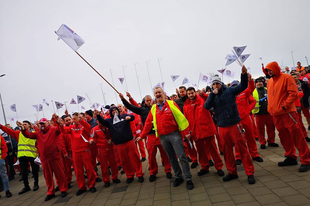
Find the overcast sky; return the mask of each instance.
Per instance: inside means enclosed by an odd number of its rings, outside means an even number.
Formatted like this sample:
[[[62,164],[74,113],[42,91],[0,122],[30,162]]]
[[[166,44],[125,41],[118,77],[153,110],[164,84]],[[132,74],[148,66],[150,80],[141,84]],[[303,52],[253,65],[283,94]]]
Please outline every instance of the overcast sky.
[[[32,105],[42,103],[43,98],[68,104],[76,95],[89,96],[90,100],[85,100],[81,105],[89,109],[90,102],[104,104],[100,84],[102,84],[107,104],[116,103],[115,92],[78,56],[62,41],[57,41],[57,36],[54,32],[63,24],[67,25],[83,38],[85,43],[78,51],[86,59],[104,76],[112,83],[111,70],[115,86],[120,92],[125,93],[126,81],[130,92],[137,101],[141,100],[134,66],[135,62],[142,95],[151,94],[151,87],[161,81],[158,59],[162,59],[160,63],[166,90],[169,95],[175,92],[175,86],[180,86],[184,77],[197,84],[200,73],[204,74],[215,73],[225,65],[225,56],[231,52],[233,46],[248,45],[243,54],[252,54],[245,63],[249,68],[254,77],[261,75],[261,56],[265,64],[271,61],[277,61],[282,67],[293,66],[291,51],[293,51],[295,63],[300,60],[303,66],[307,64],[305,56],[310,56],[309,45],[310,30],[309,17],[310,1],[268,0],[253,1],[243,0],[234,1],[228,0],[159,0],[155,1],[137,0],[109,0],[92,0],[88,1],[68,0],[52,0],[48,1],[36,0],[0,0],[0,74],[7,74],[0,78],[0,89],[8,122],[12,118],[16,119],[16,114],[10,110],[10,105],[16,103],[18,119],[34,121],[36,112]],[[236,73],[235,79],[239,79],[240,67],[234,63],[226,67]],[[45,116],[51,118],[53,107],[44,105]],[[145,64],[148,60],[151,79],[151,86]],[[180,75],[174,85],[169,75]],[[69,112],[77,111],[77,105],[69,105]],[[122,86],[117,78],[124,77],[123,70],[126,78]],[[233,78],[224,77],[225,82],[233,81]],[[201,81],[198,86],[201,88],[207,85]],[[5,123],[1,111],[0,122]],[[65,109],[60,109],[59,114],[63,113]],[[44,115],[40,111],[39,118]]]

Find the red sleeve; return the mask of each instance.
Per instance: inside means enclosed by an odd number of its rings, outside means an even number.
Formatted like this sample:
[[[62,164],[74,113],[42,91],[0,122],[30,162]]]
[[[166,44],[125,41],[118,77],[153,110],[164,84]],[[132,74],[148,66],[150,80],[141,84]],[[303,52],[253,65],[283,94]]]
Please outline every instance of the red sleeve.
[[[249,101],[250,105],[249,103],[250,111],[251,111],[255,108],[256,102],[256,101],[252,95],[250,96],[249,97]]]
[[[7,155],[8,149],[4,138],[0,135],[1,141],[1,151],[2,155],[1,153],[2,159],[5,159]]]
[[[84,127],[84,131],[88,133],[92,132],[91,131],[91,125],[84,120],[82,119],[80,122],[83,127]]]
[[[144,125],[144,127],[141,133],[140,138],[143,138],[141,139],[145,138],[152,128],[153,126],[153,116],[151,111],[150,111]]]
[[[62,132],[59,136],[59,141],[60,149],[62,153],[64,156],[67,155],[68,155],[68,151],[66,149],[65,142],[65,138],[63,133]]]
[[[299,99],[303,97],[304,95],[303,91],[299,91],[301,92],[298,92],[298,97]]]
[[[248,82],[248,87],[244,92],[246,96],[246,97],[250,97],[252,94],[255,88],[255,85],[253,80],[252,80]]]
[[[267,73],[264,67],[265,66],[262,66],[262,70],[265,75],[267,75]]]
[[[140,105],[132,98],[129,99],[129,100],[131,104],[135,106],[140,107]]]
[[[30,132],[26,130],[21,130],[23,135],[27,138],[33,139],[37,139],[37,132]]]
[[[19,141],[19,135],[20,131],[16,131],[8,128],[2,125],[0,127],[1,131],[2,130],[9,135],[18,141]]]
[[[203,92],[200,96],[201,96],[201,97],[205,102],[207,100],[209,95]]]
[[[94,140],[96,143],[97,137],[95,130],[95,127],[91,129],[90,138],[89,140]]]

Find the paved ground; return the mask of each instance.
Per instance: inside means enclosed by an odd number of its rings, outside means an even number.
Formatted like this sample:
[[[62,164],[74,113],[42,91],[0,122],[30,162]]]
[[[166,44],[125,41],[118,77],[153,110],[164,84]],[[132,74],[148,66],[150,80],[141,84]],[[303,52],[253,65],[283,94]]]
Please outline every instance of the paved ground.
[[[143,169],[145,173],[145,183],[139,184],[137,179],[128,186],[125,182],[126,178],[124,174],[120,176],[122,183],[117,185],[113,184],[108,188],[104,188],[102,182],[96,185],[98,191],[95,193],[86,193],[78,197],[74,196],[77,189],[75,178],[66,198],[60,198],[60,192],[56,193],[56,197],[48,202],[44,202],[47,188],[44,179],[43,174],[41,169],[39,180],[40,182],[40,187],[39,191],[33,192],[29,192],[23,195],[18,195],[18,191],[22,188],[22,183],[16,179],[10,182],[11,190],[14,196],[9,199],[5,198],[1,191],[0,206],[31,205],[45,205],[70,206],[77,205],[82,206],[91,205],[95,206],[100,205],[157,205],[162,206],[171,205],[175,206],[192,205],[196,206],[201,205],[227,206],[234,205],[242,206],[273,205],[281,206],[288,205],[310,205],[310,171],[306,173],[298,173],[298,166],[292,166],[283,168],[277,167],[277,162],[284,159],[284,151],[282,147],[276,148],[268,148],[264,150],[258,149],[260,154],[264,159],[264,163],[255,163],[255,170],[256,184],[249,185],[242,166],[238,166],[239,174],[239,179],[224,183],[221,178],[216,175],[216,171],[214,167],[211,168],[211,172],[201,177],[196,176],[200,166],[192,170],[195,189],[188,192],[184,183],[176,188],[172,187],[171,182],[165,178],[165,174],[162,166],[159,167],[158,179],[151,184],[148,180],[149,174],[147,169],[149,164],[146,160],[143,164]],[[31,185],[34,179],[30,179]],[[226,174],[226,167],[223,168]],[[279,139],[275,140],[279,143]],[[158,163],[160,161],[158,156]]]

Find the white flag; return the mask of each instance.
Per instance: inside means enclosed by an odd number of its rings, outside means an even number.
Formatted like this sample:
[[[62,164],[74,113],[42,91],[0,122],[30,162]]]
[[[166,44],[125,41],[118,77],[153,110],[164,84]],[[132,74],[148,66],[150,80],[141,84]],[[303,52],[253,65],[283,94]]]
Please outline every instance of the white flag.
[[[85,98],[81,96],[77,95],[77,100],[78,104],[79,104],[85,100],[87,98]]]
[[[56,108],[59,109],[63,107],[64,105],[65,104],[55,101]]]
[[[14,118],[11,118],[11,121],[14,122]]]
[[[70,104],[77,104],[77,103],[73,97],[72,100],[71,99]]]
[[[229,54],[224,58],[227,59],[231,59],[236,60],[238,57],[234,54]]]
[[[119,122],[120,122],[120,120],[116,113],[114,113],[113,122],[113,124],[115,124]]]
[[[37,113],[39,110],[39,109],[38,105],[31,105],[36,109]]]
[[[17,112],[16,108],[16,104],[14,104],[10,106],[10,108],[13,112]]]
[[[165,82],[162,82],[161,85],[162,89],[165,90],[164,88]]]
[[[224,73],[224,75],[229,76],[227,77],[232,77],[233,78],[235,74],[233,71],[226,69]]]
[[[204,75],[200,73],[200,75],[199,79],[204,82],[209,83],[210,82],[210,78],[206,75]]]
[[[99,103],[95,103],[96,109],[100,108],[100,104]]]
[[[160,83],[158,83],[152,88],[153,90],[157,87],[161,87],[162,89],[162,84]]]
[[[48,107],[49,105],[49,103],[45,100],[47,99],[43,99],[43,103],[45,103]]]
[[[40,104],[38,106],[38,111],[43,111],[43,106],[44,105]]]
[[[85,107],[83,106],[80,107],[82,108],[80,109],[85,110]]]
[[[58,30],[54,32],[59,36],[58,40],[61,39],[72,49],[75,51],[76,51],[85,43],[83,39],[71,29],[67,26],[64,24],[62,24]]]
[[[235,59],[227,59],[227,61],[225,65],[226,66],[230,65],[231,64],[235,61],[237,60]]]
[[[190,83],[189,79],[185,77],[182,82],[182,86],[183,85],[187,83]]]
[[[179,76],[180,75],[171,75],[172,81],[174,82]]]
[[[233,47],[233,48],[237,55],[239,57],[245,49],[246,47],[247,46],[244,46],[240,47]]]
[[[245,62],[250,55],[251,54],[244,54],[246,55],[241,55],[239,58],[242,64]]]
[[[123,84],[124,80],[124,78],[118,78],[121,84]]]

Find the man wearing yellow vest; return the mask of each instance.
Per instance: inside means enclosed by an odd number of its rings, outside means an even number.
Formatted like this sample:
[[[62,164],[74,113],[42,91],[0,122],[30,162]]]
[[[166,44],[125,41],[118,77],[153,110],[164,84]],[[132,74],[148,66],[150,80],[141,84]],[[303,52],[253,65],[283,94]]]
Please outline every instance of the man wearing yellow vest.
[[[6,192],[6,197],[8,198],[12,196],[11,192],[9,190],[9,182],[8,177],[6,172],[6,168],[5,159],[7,156],[8,149],[4,138],[0,135],[0,177],[1,179]],[[1,194],[0,196],[1,198]]]
[[[155,87],[154,93],[156,100],[156,104],[153,105],[150,111],[146,120],[145,125],[140,137],[135,140],[138,141],[146,137],[154,125],[155,134],[157,138],[159,137],[162,145],[168,156],[176,177],[175,181],[173,182],[173,186],[176,187],[180,185],[184,181],[181,168],[178,161],[177,157],[179,158],[187,184],[187,189],[191,191],[194,187],[192,180],[192,176],[190,172],[189,164],[186,156],[182,139],[180,132],[185,130],[185,135],[188,139],[190,136],[188,128],[189,124],[187,120],[182,113],[178,107],[177,104],[172,101],[165,99],[164,93],[162,87]]]
[[[22,175],[23,183],[24,183],[24,187],[19,193],[19,195],[23,194],[31,190],[29,186],[28,177],[28,165],[30,161],[30,163],[32,168],[32,172],[34,179],[34,184],[33,191],[37,191],[39,189],[38,180],[38,165],[35,164],[34,161],[37,156],[36,140],[26,138],[22,133],[23,132],[13,130],[6,127],[0,124],[0,129],[2,130],[18,141],[18,150],[17,157],[19,158]],[[27,130],[31,132],[31,125],[29,121],[25,120],[24,122],[23,120],[23,125]]]
[[[275,141],[275,127],[272,116],[268,113],[267,108],[267,88],[264,87],[264,79],[265,78],[261,77],[255,80],[255,84],[256,88],[253,92],[253,96],[256,101],[256,103],[255,107],[252,111],[253,114],[255,114],[255,118],[258,131],[258,135],[261,149],[266,149],[266,144],[268,141],[268,146],[274,147],[278,147],[279,146]],[[268,138],[266,142],[265,135],[265,126],[266,126]]]

